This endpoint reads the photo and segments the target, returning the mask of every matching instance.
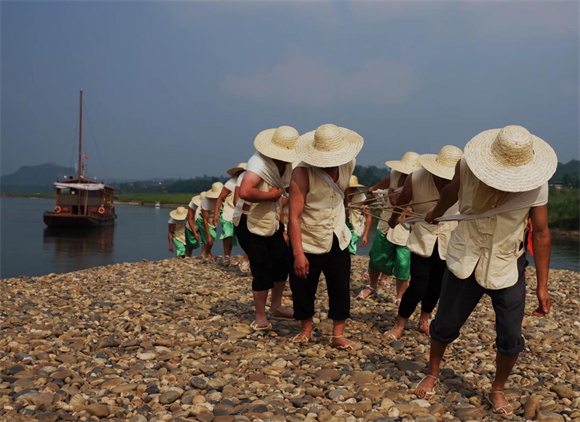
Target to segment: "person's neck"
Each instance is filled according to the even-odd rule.
[[[284,174],[287,164],[286,162],[280,160],[274,159],[273,160],[277,167],[280,175],[282,176]]]
[[[339,172],[338,171],[338,166],[334,167],[323,168],[323,172],[324,171],[331,177],[334,182],[336,182],[338,179]]]

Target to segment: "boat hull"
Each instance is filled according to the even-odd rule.
[[[115,221],[115,217],[111,216],[104,217],[100,217],[77,215],[69,215],[45,212],[43,216],[44,223],[49,227],[60,227],[64,228],[68,227],[81,228],[96,228],[114,225]]]

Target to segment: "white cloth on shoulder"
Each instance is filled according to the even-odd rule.
[[[258,152],[256,152],[248,161],[246,171],[251,171],[259,176],[268,184],[281,190],[283,196],[288,197],[288,194],[285,189],[289,184],[289,180],[291,171],[287,168],[281,177],[278,168],[273,159],[267,157]]]

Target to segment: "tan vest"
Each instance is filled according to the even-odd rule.
[[[524,208],[490,217],[471,220],[461,221],[451,237],[448,247],[447,260],[447,265],[450,271],[460,279],[466,279],[475,271],[475,278],[482,287],[493,290],[509,287],[515,284],[518,279],[517,259],[525,252],[523,245],[524,235],[529,213],[529,208]],[[459,208],[461,214],[479,214],[499,206],[516,197],[519,193],[502,192],[486,185],[474,176],[464,159],[461,159],[460,170]]]
[[[379,221],[377,225],[377,229],[386,235],[387,240],[396,245],[405,246],[407,242],[410,232],[400,224],[397,224],[394,229],[390,229],[388,222],[392,214],[392,210],[388,209],[382,211]],[[398,188],[400,178],[402,174],[395,170],[391,170],[390,177],[390,183],[389,188],[394,190]],[[387,204],[389,206],[394,205],[389,197]]]
[[[180,241],[180,242],[184,244],[186,243],[185,236],[185,221],[177,221],[175,224],[175,228],[174,230],[173,237]]]
[[[348,220],[352,226],[355,233],[358,237],[361,237],[364,231],[365,227],[365,218],[364,214],[360,208],[358,209],[349,209],[348,214]],[[355,206],[357,202],[361,202],[366,199],[366,195],[362,193],[357,193],[353,195],[350,203]]]
[[[305,198],[301,223],[302,241],[304,253],[325,254],[331,250],[333,241],[333,234],[337,236],[340,249],[344,250],[349,244],[351,239],[351,233],[346,224],[346,218],[344,200],[338,193],[316,174],[312,167],[304,163],[300,163],[297,167],[307,167],[309,182],[309,190]],[[339,166],[339,175],[336,183],[343,192],[348,188],[350,179],[354,169],[354,160],[346,164]]]
[[[235,190],[229,193],[225,198],[222,205],[222,216],[225,221],[233,222],[233,216],[235,208],[234,202]],[[234,186],[237,180],[237,177],[229,179],[233,182]]]
[[[269,237],[275,233],[279,227],[280,206],[281,202],[280,200],[273,202],[245,203],[243,214],[247,214],[247,226],[249,231],[257,235]],[[265,192],[269,192],[273,187],[263,180],[258,184],[258,190]],[[249,210],[245,210],[249,204]]]
[[[437,243],[439,256],[442,260],[446,260],[447,247],[449,239],[453,230],[457,227],[458,223],[454,221],[436,224],[432,224],[422,221],[413,224],[409,238],[407,242],[407,248],[412,252],[422,257],[430,257],[433,252],[435,244]],[[422,168],[412,173],[412,185],[413,193],[412,202],[420,202],[439,199],[440,195],[432,176],[426,169]],[[425,214],[432,209],[436,205],[436,201],[411,206],[414,213]],[[447,211],[446,215],[457,213],[457,202]]]

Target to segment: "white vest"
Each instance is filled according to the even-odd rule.
[[[343,197],[318,176],[311,166],[301,162],[297,167],[304,167],[308,170],[309,190],[305,198],[301,221],[302,242],[304,252],[315,254],[326,254],[332,249],[333,235],[337,236],[340,249],[344,250],[349,245],[351,238],[351,233],[346,224],[346,217]],[[350,179],[354,169],[355,160],[338,167],[339,175],[336,184],[343,192],[348,188]]]
[[[529,207],[504,213],[490,217],[461,221],[453,233],[449,242],[447,256],[447,265],[450,271],[460,279],[466,279],[475,271],[475,279],[482,287],[493,290],[505,288],[514,285],[518,279],[517,259],[526,251],[523,246],[524,234],[529,214]],[[459,208],[461,214],[479,214],[506,203],[521,194],[500,191],[486,185],[474,176],[464,159],[461,159],[460,170]],[[539,203],[547,203],[547,187],[543,186],[546,192],[543,200]]]
[[[399,223],[392,230],[387,223],[393,213],[391,209],[382,210],[379,221],[376,228],[383,233],[390,242],[396,245],[405,246],[409,237],[410,232]],[[399,181],[403,174],[395,170],[391,170],[390,177],[390,182],[389,189],[397,189],[399,186]],[[395,205],[389,196],[386,205],[390,207]]]
[[[435,244],[437,243],[439,256],[442,260],[446,260],[447,245],[452,232],[456,228],[458,223],[454,221],[436,224],[431,224],[424,221],[413,223],[407,244],[407,248],[412,252],[422,257],[430,257],[433,252]],[[438,200],[440,195],[432,176],[426,169],[422,168],[412,173],[412,185],[413,193],[412,202],[422,202],[432,200]],[[414,213],[425,214],[436,206],[436,201],[411,206]],[[458,206],[456,202],[446,213],[446,215],[457,213]]]
[[[348,209],[348,220],[353,228],[355,234],[360,238],[364,232],[365,226],[365,215],[362,209],[358,208],[354,209]],[[357,193],[352,196],[350,203],[351,205],[355,205],[366,200],[366,195],[363,193]]]

